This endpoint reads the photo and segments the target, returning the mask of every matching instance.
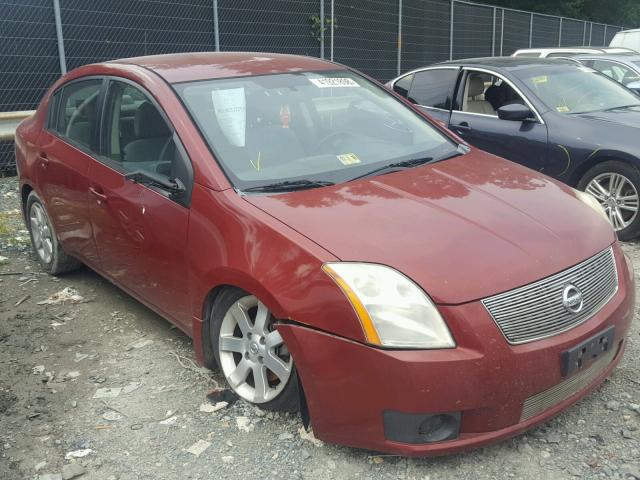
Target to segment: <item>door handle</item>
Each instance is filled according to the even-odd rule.
[[[461,123],[451,126],[455,129],[462,132],[467,132],[472,130],[471,126],[465,121],[461,122]]]
[[[41,152],[38,154],[38,158],[40,161],[40,165],[42,168],[46,168],[50,162],[46,154],[47,153]]]
[[[98,204],[105,203],[106,203],[108,197],[100,190],[94,187],[89,187],[89,191],[95,198],[96,196],[97,202]]]

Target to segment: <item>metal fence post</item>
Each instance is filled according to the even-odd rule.
[[[398,0],[398,27],[397,50],[397,75],[399,76],[401,72],[401,65],[402,43],[402,0]]]
[[[603,42],[603,46],[608,46],[606,45],[607,33],[607,24],[605,24],[604,29]]]
[[[586,42],[586,27],[587,23],[585,20],[583,23],[583,38],[582,45],[585,46]]]
[[[558,47],[561,47],[562,45],[562,37],[563,17],[560,17],[559,32],[558,43]]]
[[[334,62],[334,25],[335,21],[334,16],[334,0],[331,0],[331,23],[330,27],[331,32],[330,45],[330,60]]]
[[[590,22],[589,42],[589,44],[587,45],[591,46],[592,44],[592,36],[593,22]]]
[[[324,5],[324,1],[326,0],[320,0],[320,58],[324,60],[324,38],[325,24],[324,19],[325,21]]]
[[[505,11],[506,10],[502,9],[501,16],[501,28],[500,47],[500,56],[503,56],[504,33],[504,21]]]
[[[62,74],[67,73],[66,60],[62,27],[60,7],[59,0],[53,0],[54,13],[56,34],[58,47],[59,61],[60,69]]]
[[[530,48],[532,47],[532,43],[533,25],[533,13],[530,14],[529,31],[529,40],[528,47]]]
[[[496,7],[493,7],[493,11],[492,32],[492,56],[495,56],[495,43],[496,15]]]
[[[454,23],[454,6],[455,0],[451,0],[450,5],[450,18],[449,41],[449,60],[453,60],[453,45]]]
[[[213,8],[214,36],[215,52],[220,52],[219,30],[218,9],[218,0],[213,0]]]

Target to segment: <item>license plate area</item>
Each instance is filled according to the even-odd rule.
[[[613,343],[615,327],[611,326],[605,330],[582,342],[578,345],[568,350],[564,351],[561,355],[561,372],[562,376],[566,376],[570,375],[576,371],[591,363],[610,349],[615,347]]]

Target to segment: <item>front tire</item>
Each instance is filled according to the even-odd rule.
[[[34,251],[43,270],[52,275],[56,275],[68,272],[79,268],[82,264],[76,259],[66,254],[59,243],[43,203],[33,190],[27,198],[26,207],[26,221]]]
[[[213,352],[217,363],[231,389],[243,399],[264,409],[294,412],[299,409],[298,381],[293,360],[279,333],[274,327],[274,319],[267,307],[254,296],[236,288],[229,288],[220,293],[215,300],[209,319]]]
[[[583,176],[578,185],[578,189],[590,194],[595,197],[602,206],[619,239],[625,241],[635,239],[640,233],[640,173],[637,168],[627,163],[619,161],[606,161],[593,167]]]

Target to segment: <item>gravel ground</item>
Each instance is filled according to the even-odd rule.
[[[16,178],[0,179],[0,257],[0,273],[21,272],[17,275],[0,275],[0,479],[57,479],[83,473],[79,478],[96,480],[242,478],[392,479],[565,478],[640,478],[640,329],[637,317],[631,330],[628,351],[616,371],[597,391],[548,423],[514,439],[463,454],[427,459],[409,459],[313,442],[298,433],[302,423],[297,415],[265,413],[241,401],[215,412],[201,411],[208,391],[224,383],[219,373],[195,367],[190,338],[87,268],[58,279],[41,273],[32,255],[27,234],[19,213]],[[74,288],[83,299],[80,303],[41,305],[37,304],[66,287]],[[640,244],[630,242],[623,247],[639,263]]]

